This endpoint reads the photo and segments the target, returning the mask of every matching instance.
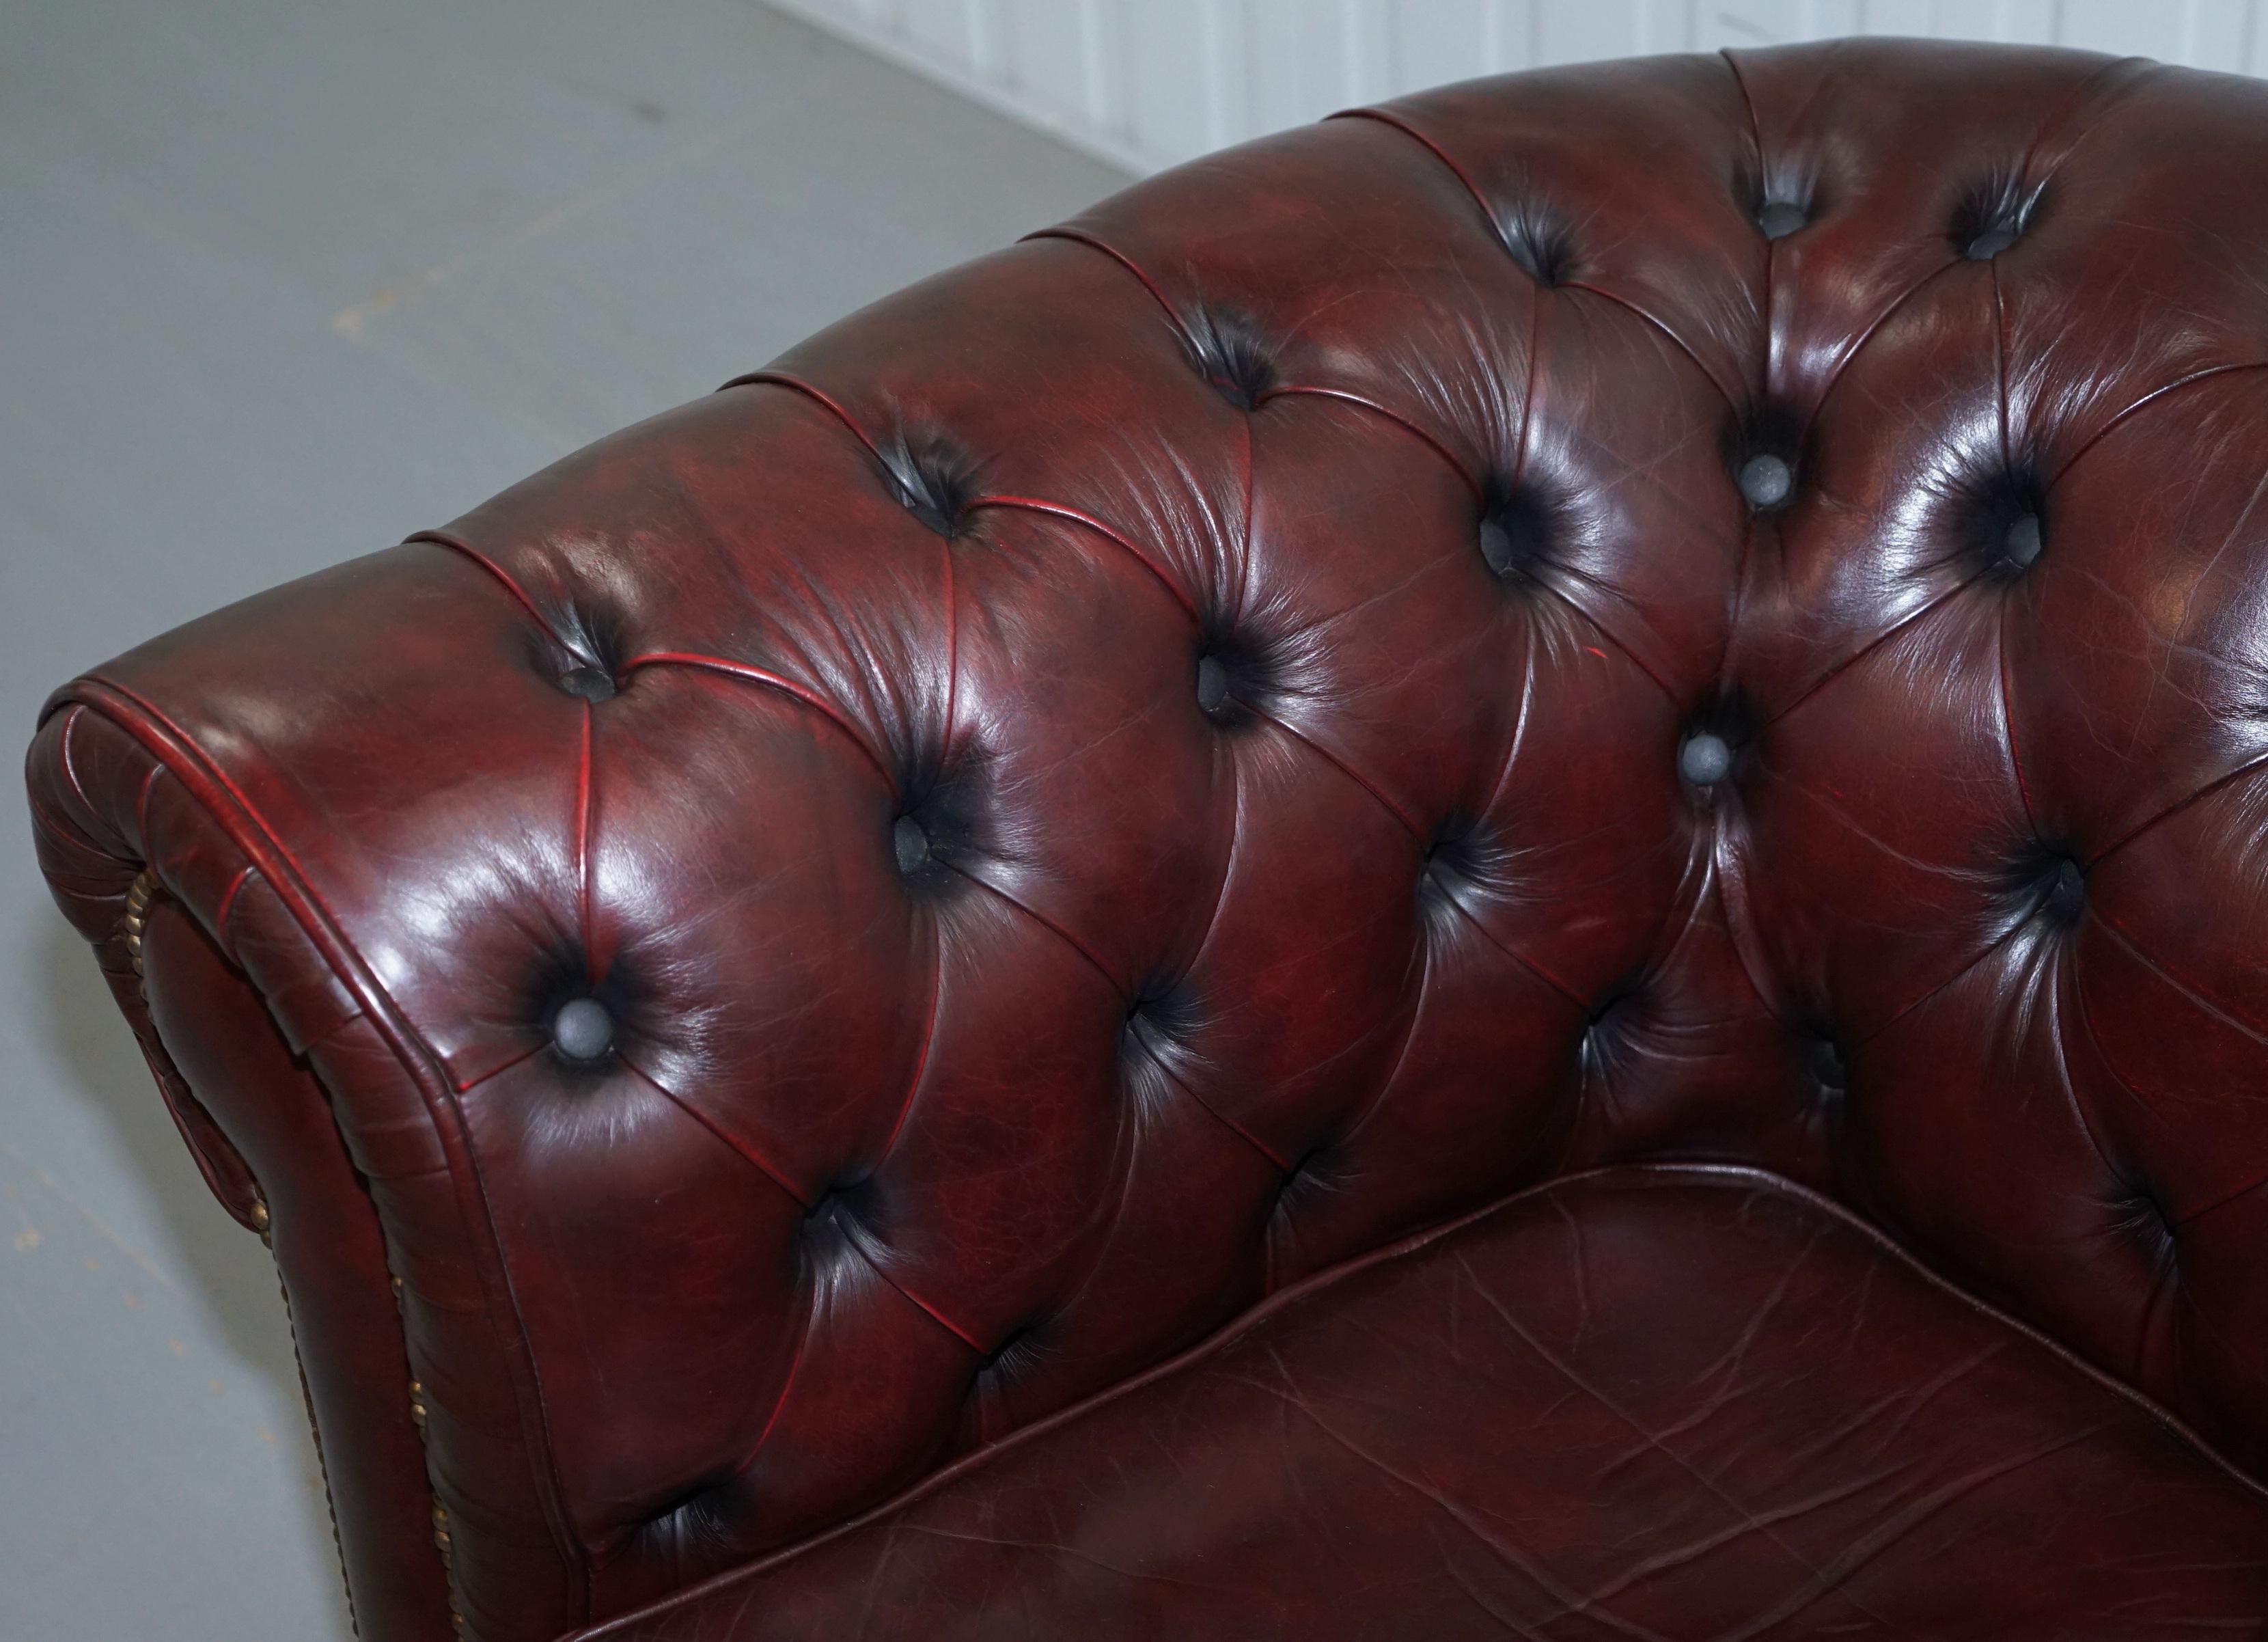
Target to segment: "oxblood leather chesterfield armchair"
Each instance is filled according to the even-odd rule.
[[[364,1638],[696,1642],[801,1638],[2165,1638],[2259,1634],[2268,1597],[2268,87],[2079,54],[1874,43],[1620,63],[1457,86],[1200,161],[859,315],[706,400],[600,443],[438,530],[214,615],[83,677],[53,699],[29,761],[39,845],[215,1192],[282,1265]]]

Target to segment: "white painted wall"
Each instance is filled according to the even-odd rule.
[[[771,4],[1116,162],[1145,171],[1351,106],[1474,75],[1614,55],[1771,43],[1836,34],[1884,33],[2060,43],[2250,74],[2268,71],[2268,0],[768,0]]]

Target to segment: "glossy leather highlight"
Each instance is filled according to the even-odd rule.
[[[1124,1382],[1321,1271],[1557,1176],[1639,1159],[1737,1164],[1829,1194],[1983,1299],[2161,1404],[2246,1468],[2268,1464],[2268,90],[2249,82],[2048,50],[1852,43],[1636,61],[1450,86],[1167,173],[1024,243],[868,308],[720,392],[600,442],[446,529],[259,596],[158,639],[58,692],[29,766],[39,848],[60,903],[96,950],[222,1201],[281,1252],[333,1246],[349,1275],[307,1372],[335,1476],[390,1467],[372,1510],[341,1511],[350,1572],[399,1565],[404,1498],[430,1486],[450,1602],[480,1642],[548,1642],[840,1523],[939,1468]],[[274,1023],[262,1097],[291,1122],[203,1086],[231,1063],[188,1022],[255,1002]],[[2123,1446],[2114,1461],[2076,1412],[2071,1459],[2250,1523],[2249,1497],[2182,1481],[2193,1458]],[[279,1176],[350,1181],[360,1195],[296,1246]],[[1910,1373],[1927,1376],[1963,1323],[1916,1301]],[[1651,1233],[1608,1239],[1600,1282],[1644,1285]],[[153,882],[156,973],[136,972],[129,897]],[[424,1425],[354,1389],[398,1359]],[[295,1311],[313,1314],[320,1263],[284,1264]],[[1760,1317],[1760,1349],[1797,1368],[1802,1342]]]

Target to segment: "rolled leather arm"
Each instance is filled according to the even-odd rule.
[[[1732,348],[1688,357],[1607,308],[1631,388],[1624,443],[1677,454],[1678,484],[1616,492],[1630,529],[1684,544],[1627,600],[1579,575],[1533,592],[1514,473],[1576,485],[1595,451],[1521,444],[1524,361],[1555,324],[1414,109],[1298,133],[1147,185],[1075,223],[881,304],[721,392],[591,447],[439,531],[226,610],[125,656],[58,694],[33,751],[35,803],[57,891],[113,974],[222,1199],[291,1248],[318,1206],[355,1304],[349,1339],[301,1339],[326,1427],[378,1430],[397,1501],[431,1480],[454,1608],[480,1638],[548,1638],[841,1519],[948,1459],[1160,1361],[1287,1282],[1577,1160],[1671,1129],[1734,1099],[1726,1068],[1770,1023],[1664,987],[1698,1027],[1644,1107],[1582,1106],[1585,1045],[1686,896],[1692,823],[1672,776],[1680,699],[1705,691],[1745,516],[1719,468]],[[1721,64],[1629,70],[1580,139],[1657,157],[1694,121],[1744,130]],[[433,1525],[341,1518],[350,1567],[433,1554]],[[1528,874],[1621,891],[1577,919],[1509,875],[1515,833]],[[1689,285],[1618,251],[1595,275],[1671,311]],[[133,987],[124,897],[144,881],[148,1007]],[[1535,143],[1578,142],[1548,97],[1520,115]],[[323,1408],[336,1355],[370,1391]],[[330,1277],[284,1261],[298,1313]]]

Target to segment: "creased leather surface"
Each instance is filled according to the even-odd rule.
[[[1864,1209],[1947,1273],[2162,1402],[2250,1466],[2268,1459],[2268,544],[2257,431],[2268,411],[2268,87],[2073,53],[1870,42],[1595,65],[1454,87],[1207,159],[858,314],[718,394],[593,446],[435,533],[232,608],[130,653],[60,692],[33,749],[33,810],[50,881],[101,956],[217,1192],[247,1214],[250,1154],[173,1076],[125,979],[117,908],[143,863],[253,983],[324,1090],[402,1285],[405,1358],[429,1391],[429,1478],[452,1518],[454,1594],[481,1642],[540,1642],[800,1537],[1184,1347],[1299,1278],[1560,1172],[1644,1157],[1765,1165]],[[552,1041],[560,1008],[587,999],[611,1024],[604,1054],[576,1062]],[[1680,776],[1705,737],[1725,773]],[[1742,488],[1762,458],[1786,494]]]
[[[401,1323],[390,1291],[384,1243],[368,1191],[355,1179],[320,1085],[277,1032],[258,996],[179,902],[161,898],[150,913],[143,941],[151,1017],[182,1076],[210,1102],[215,1119],[232,1134],[241,1135],[272,1220],[272,1246],[321,1455],[323,1476],[358,1631],[373,1637],[444,1635],[450,1621],[442,1567],[431,1550],[431,1500],[412,1409]]]
[[[992,1453],[914,1499],[812,1547],[586,1636],[612,1642],[852,1642],[884,1638],[2046,1638],[2126,1642],[2257,1633],[2268,1617],[2268,1500],[2126,1396],[2032,1337],[1934,1283],[1845,1217],[1765,1175],[1675,1169],[1622,1169],[1552,1183],[1409,1252],[1332,1277],[1144,1384]]]

